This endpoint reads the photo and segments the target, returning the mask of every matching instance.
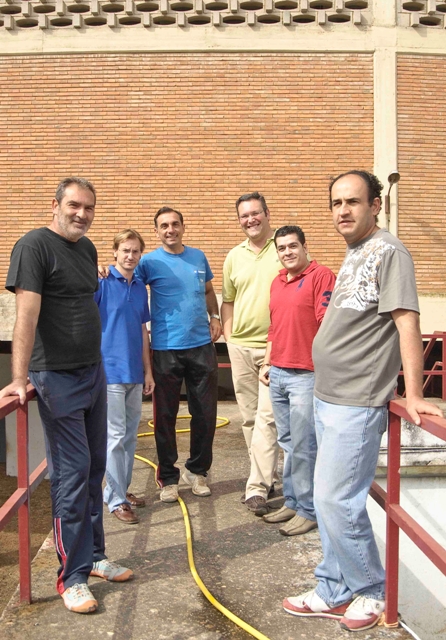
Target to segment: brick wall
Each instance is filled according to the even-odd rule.
[[[221,267],[227,251],[244,238],[237,225],[234,203],[239,194],[257,189],[265,193],[274,224],[297,223],[304,227],[313,257],[337,270],[345,250],[344,242],[333,230],[327,203],[328,177],[352,167],[373,168],[373,58],[365,54],[198,54],[64,55],[0,57],[0,85],[3,91],[0,106],[0,216],[3,238],[0,248],[0,283],[4,282],[10,251],[16,239],[29,229],[50,223],[50,202],[59,179],[71,174],[86,176],[95,183],[98,193],[97,215],[90,234],[98,249],[102,263],[111,261],[111,241],[115,232],[131,225],[143,234],[150,250],[157,246],[152,227],[153,213],[166,203],[183,211],[186,222],[185,243],[204,249],[215,273],[215,290],[221,291]]]
[[[399,55],[398,60],[398,151],[401,179],[399,185],[399,236],[412,253],[415,263],[419,294],[446,294],[446,262],[445,239],[446,191],[445,177],[446,157],[446,61],[445,57],[406,55]]]

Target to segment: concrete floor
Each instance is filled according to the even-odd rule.
[[[141,520],[139,525],[124,525],[107,513],[104,517],[108,557],[134,569],[135,581],[116,585],[97,579],[90,580],[92,591],[99,602],[98,612],[87,616],[67,612],[55,590],[56,555],[48,541],[33,563],[33,605],[18,606],[16,595],[4,613],[0,623],[0,637],[12,640],[81,640],[85,638],[112,638],[116,640],[242,640],[252,637],[216,610],[200,592],[190,572],[187,559],[183,516],[179,504],[161,504],[152,467],[136,460],[132,488],[134,494],[147,496],[147,508],[138,510]],[[287,538],[279,534],[277,525],[270,525],[249,513],[240,501],[249,468],[247,452],[241,430],[241,419],[235,402],[221,402],[218,409],[219,415],[230,418],[230,425],[217,430],[214,451],[214,462],[210,476],[212,496],[204,498],[195,497],[186,485],[180,484],[180,494],[188,507],[193,533],[195,564],[201,578],[214,597],[232,612],[271,640],[339,639],[349,637],[336,621],[296,618],[284,612],[280,604],[285,596],[296,595],[314,586],[313,569],[322,556],[317,529],[301,537]],[[384,638],[405,640],[411,637],[404,629],[388,630],[380,627],[360,633],[361,640]],[[145,437],[138,440],[138,454],[156,462],[154,437]],[[189,434],[178,434],[181,467],[187,457]],[[152,404],[145,403],[140,431],[146,431],[146,421],[151,415]],[[272,507],[282,506],[282,498],[278,495],[270,501]],[[189,425],[187,421],[179,421],[178,428]],[[187,406],[182,406],[180,414],[187,413]]]

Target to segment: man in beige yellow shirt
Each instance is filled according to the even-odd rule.
[[[270,225],[270,213],[264,198],[259,192],[242,195],[235,203],[239,222],[247,239],[228,253],[223,268],[223,301],[221,311],[224,336],[227,342],[236,397],[243,420],[243,431],[250,456],[251,468],[246,487],[245,502],[248,509],[260,517],[268,512],[266,501],[273,484],[277,465],[278,453],[277,436],[268,389],[259,382],[259,370],[264,361],[269,323],[269,299],[271,282],[278,273],[281,266],[278,260],[273,238],[274,232]]]

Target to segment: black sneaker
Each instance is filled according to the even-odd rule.
[[[268,507],[266,501],[266,499],[261,496],[256,495],[246,499],[245,504],[246,507],[257,516],[262,516],[268,514]]]

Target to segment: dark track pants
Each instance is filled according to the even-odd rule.
[[[212,448],[216,425],[218,368],[215,346],[212,342],[203,346],[182,350],[153,351],[153,374],[156,385],[154,393],[156,406],[155,421],[155,437],[159,464],[157,474],[157,482],[161,486],[179,483],[180,471],[175,465],[178,457],[175,428],[179,406],[181,386],[184,378],[186,388],[189,411],[192,417],[190,423],[190,456],[185,464],[186,468],[194,474],[206,476],[212,462]]]
[[[58,572],[57,588],[60,593],[77,582],[86,583],[94,561],[105,558],[105,549],[103,523],[102,482],[106,464],[107,426],[106,383],[103,367],[101,363],[73,370],[30,372],[30,379],[37,392],[39,411],[44,430],[47,460],[50,479],[55,545],[60,564]]]

